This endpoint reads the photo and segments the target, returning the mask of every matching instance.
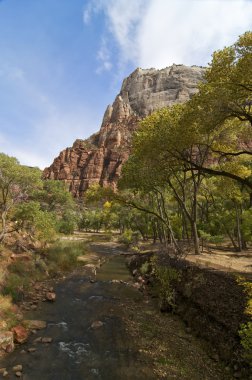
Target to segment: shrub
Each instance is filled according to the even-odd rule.
[[[139,233],[137,231],[133,231],[130,229],[125,229],[125,231],[119,236],[118,240],[119,242],[124,244],[129,247],[132,244],[137,244],[137,243],[139,240]]]
[[[169,310],[173,311],[176,305],[175,300],[175,294],[174,283],[180,281],[181,275],[179,271],[173,268],[169,267],[156,266],[155,269],[155,274],[157,279],[159,283],[159,289],[160,309],[163,311]]]
[[[241,340],[241,345],[243,346],[244,350],[244,357],[251,366],[252,366],[252,321],[243,324],[241,324],[240,328],[239,333]],[[247,281],[242,277],[238,277],[237,280],[238,284],[242,286],[244,291],[246,295],[247,301],[246,307],[244,313],[250,317],[251,319],[252,317],[252,282]]]
[[[24,289],[28,287],[29,283],[29,281],[27,277],[22,277],[19,275],[14,273],[10,273],[7,278],[6,282],[3,289],[3,294],[6,295],[10,295],[15,302],[17,301],[21,301],[23,297]]]
[[[125,231],[119,236],[118,240],[119,242],[124,244],[128,246],[133,242],[133,231],[129,229],[125,229]]]
[[[244,357],[251,366],[252,366],[252,322],[247,322],[249,323],[243,324],[240,327],[239,334],[241,338],[241,343],[244,349]]]
[[[150,271],[150,266],[149,262],[146,262],[142,264],[140,268],[141,275],[142,273],[143,275],[149,273]]]

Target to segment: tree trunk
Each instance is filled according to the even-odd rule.
[[[192,231],[194,244],[195,254],[198,255],[200,254],[200,246],[198,234],[197,226],[195,221],[193,221],[192,226]]]
[[[0,233],[0,242],[2,242],[5,236],[6,230],[6,220],[7,212],[5,211],[3,211],[1,215],[2,229],[2,231]]]
[[[237,237],[238,249],[240,253],[242,250],[242,242],[241,225],[240,214],[239,209],[237,204],[235,204],[236,216],[236,221],[237,233]]]

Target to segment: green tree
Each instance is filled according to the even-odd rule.
[[[252,175],[251,158],[252,152],[251,148],[252,132],[252,83],[251,79],[252,69],[252,32],[247,32],[241,36],[235,44],[215,52],[213,55],[212,61],[206,71],[205,80],[199,87],[199,92],[187,103],[186,110],[180,122],[186,126],[191,125],[196,125],[201,136],[198,143],[208,151],[209,160],[202,165],[196,159],[190,160],[185,154],[180,157],[186,162],[190,161],[193,165],[195,169],[199,169],[210,175],[230,178],[238,182],[250,192],[252,206]]]
[[[8,220],[9,216],[15,205],[21,202],[26,200],[31,192],[34,188],[38,188],[42,186],[41,175],[41,171],[37,168],[30,168],[19,164],[18,160],[15,158],[2,153],[0,153],[0,215],[1,219],[0,240],[1,242],[5,236],[10,230],[8,227]]]

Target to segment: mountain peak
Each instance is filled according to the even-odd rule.
[[[122,86],[112,105],[109,105],[105,111],[100,131],[86,140],[76,140],[72,147],[62,151],[49,168],[44,169],[44,178],[64,180],[69,186],[69,190],[76,196],[81,196],[86,189],[93,183],[98,183],[103,186],[110,186],[115,187],[121,172],[122,165],[127,159],[130,153],[130,147],[132,134],[137,129],[138,123],[141,119],[158,109],[187,101],[196,93],[199,82],[203,80],[205,69],[197,66],[174,65],[158,70],[153,68],[149,69],[138,68],[123,80]]]

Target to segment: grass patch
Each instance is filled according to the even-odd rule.
[[[38,265],[36,259],[28,261],[18,261],[11,263],[8,267],[8,274],[5,281],[2,291],[3,295],[10,295],[14,302],[20,301],[23,299],[24,293],[28,288],[31,280],[38,280],[42,279],[45,275],[45,271]]]
[[[55,245],[46,250],[45,254],[46,256],[46,261],[49,273],[52,275],[56,275],[60,271],[70,271],[81,264],[77,257],[85,255],[88,251],[87,246],[87,242],[81,241],[60,241]]]
[[[11,296],[5,295],[0,295],[0,316],[1,324],[0,329],[3,330],[7,330],[16,325],[17,323],[17,317],[16,312],[13,307],[12,300]]]

